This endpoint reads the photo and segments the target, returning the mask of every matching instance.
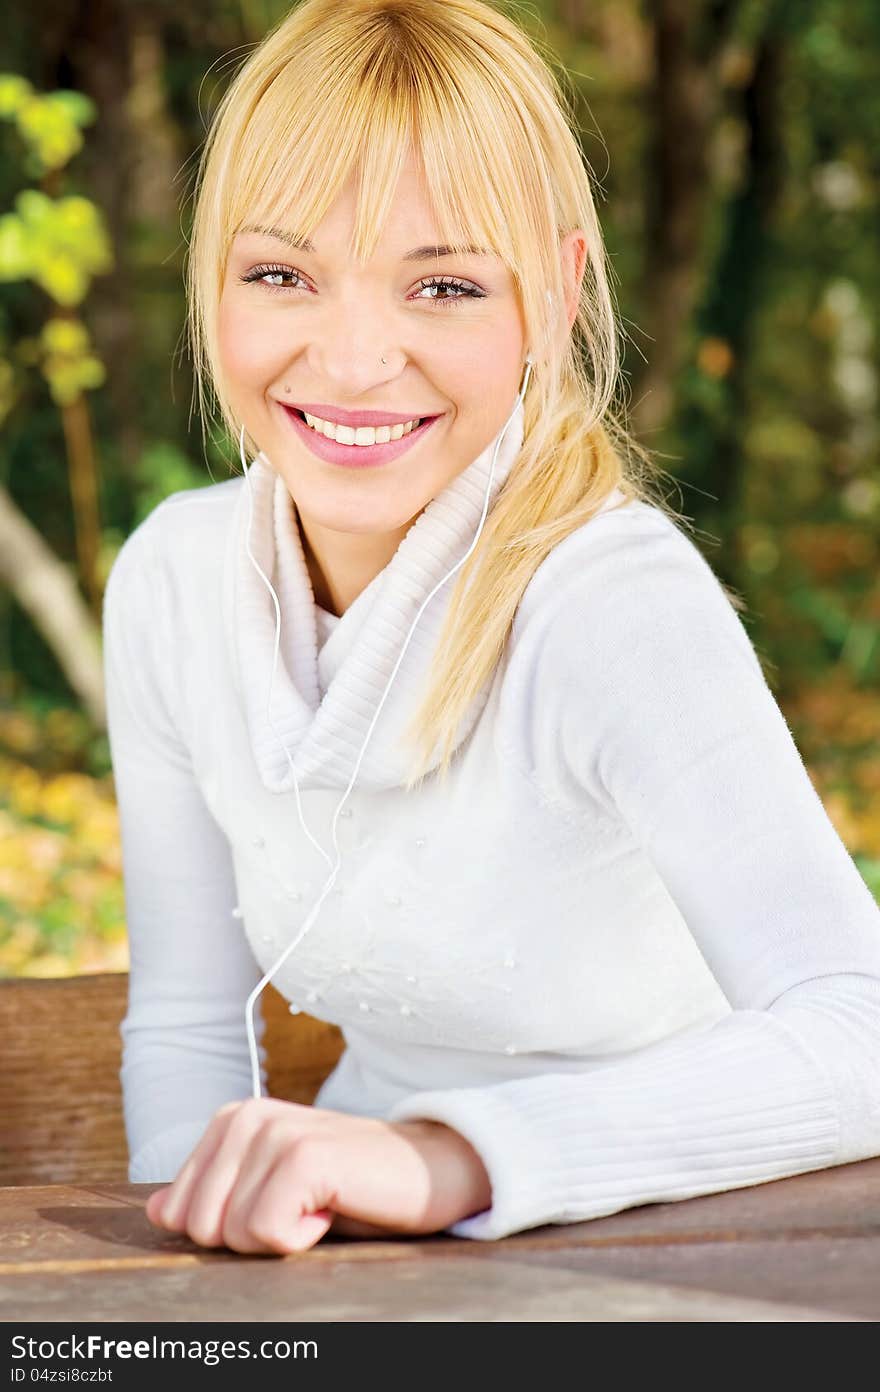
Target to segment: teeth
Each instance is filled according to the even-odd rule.
[[[308,414],[304,413],[307,424],[326,437],[343,444],[365,446],[397,440],[408,434],[421,423],[419,419],[413,420],[401,425],[373,427],[349,427],[328,422]]]

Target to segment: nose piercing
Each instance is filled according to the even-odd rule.
[[[384,365],[388,365],[387,364],[386,360],[383,356],[381,359],[381,361]]]

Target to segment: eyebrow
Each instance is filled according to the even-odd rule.
[[[491,257],[493,253],[485,249],[477,247],[465,247],[460,250],[444,245],[423,245],[415,248],[404,254],[402,261],[418,261],[453,255],[462,254],[480,257]],[[270,237],[281,241],[295,250],[301,250],[315,254],[316,248],[308,238],[300,238],[282,229],[247,224],[239,229],[240,234],[248,233]]]

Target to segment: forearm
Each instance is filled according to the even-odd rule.
[[[709,1029],[684,1034],[582,1074],[547,1074],[486,1087],[420,1093],[403,1100],[391,1112],[392,1120],[420,1116],[441,1120],[465,1135],[483,1160],[492,1184],[492,1210],[451,1227],[456,1235],[491,1239],[540,1224],[586,1220],[643,1203],[673,1200],[755,1184],[880,1152],[880,1090],[875,1066],[880,1036],[880,983],[869,977],[843,976],[801,986],[768,1011],[737,1011]]]

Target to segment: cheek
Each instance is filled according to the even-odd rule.
[[[278,343],[266,316],[252,311],[231,300],[221,302],[218,319],[218,346],[223,374],[230,388],[252,388],[261,390],[275,375],[283,355],[282,345]]]
[[[457,352],[454,371],[456,382],[460,388],[459,400],[487,420],[498,410],[498,403],[515,394],[521,373],[524,354],[521,335],[515,324],[506,324],[490,335],[475,339]]]

